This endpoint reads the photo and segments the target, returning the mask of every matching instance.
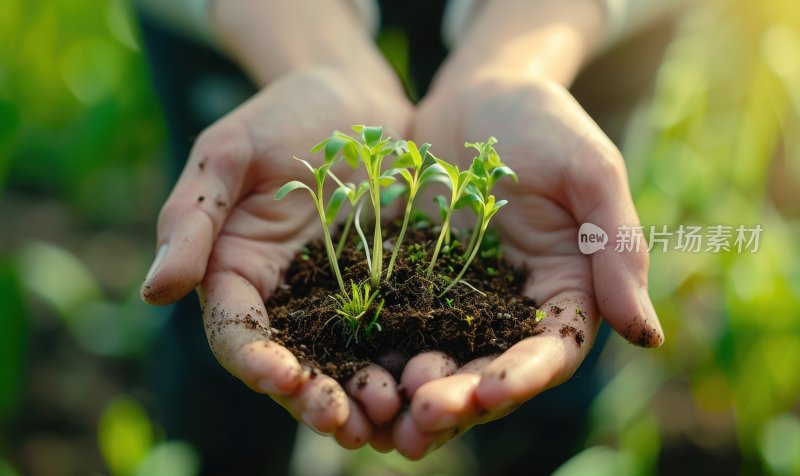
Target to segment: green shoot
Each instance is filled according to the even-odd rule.
[[[367,181],[363,181],[357,186],[352,183],[342,183],[338,177],[329,170],[328,174],[339,186],[334,195],[342,189],[350,204],[350,210],[347,216],[342,233],[336,248],[336,256],[338,260],[346,243],[350,230],[355,218],[356,210],[358,204],[363,196],[368,192],[369,188]]]
[[[337,162],[333,159],[327,161],[317,169],[312,166],[306,161],[295,157],[294,158],[304,164],[312,173],[315,179],[317,188],[316,192],[302,182],[296,181],[291,181],[283,185],[275,194],[275,200],[280,200],[286,195],[292,191],[300,189],[304,189],[309,192],[314,202],[322,224],[325,245],[330,265],[339,285],[340,289],[345,292],[344,283],[338,265],[330,234],[329,225],[334,221],[339,209],[341,206],[341,202],[332,201],[326,209],[324,202],[323,189],[328,170]]]
[[[383,131],[381,127],[371,127],[358,125],[351,128],[361,135],[362,142],[340,132],[336,132],[329,138],[323,141],[314,148],[318,150],[325,148],[326,154],[330,153],[333,158],[341,151],[345,160],[351,167],[356,168],[362,163],[366,171],[369,196],[374,210],[375,222],[372,256],[370,268],[371,280],[373,287],[378,287],[381,278],[383,263],[383,245],[381,223],[380,189],[389,185],[395,181],[394,176],[382,174],[381,168],[384,158],[392,153],[395,147],[391,140],[382,138]]]
[[[488,199],[484,202],[481,198],[475,196],[479,201],[479,208],[480,212],[479,216],[481,220],[477,237],[477,243],[480,243],[491,219],[497,212],[502,207],[507,204],[506,200],[495,201],[494,195],[489,195]],[[459,282],[478,252],[479,246],[473,246],[472,250],[458,275],[451,282],[437,297],[441,297],[449,291],[455,284]]]
[[[445,173],[446,185],[451,189],[451,198],[447,208],[441,230],[429,265],[426,272],[427,277],[431,276],[437,258],[446,235],[449,235],[450,223],[455,208],[474,176],[469,170],[460,171],[458,167],[450,164],[443,160],[435,158],[436,163],[444,169]]]
[[[406,150],[394,163],[393,168],[386,172],[391,175],[398,174],[405,180],[404,188],[408,191],[408,198],[404,217],[398,237],[393,250],[387,270],[387,279],[390,277],[399,251],[401,247],[412,213],[413,203],[418,191],[431,182],[437,180],[438,176],[445,173],[444,169],[438,164],[430,160],[426,161],[425,159],[436,159],[433,155],[428,152],[429,144],[425,144],[420,148],[412,141],[406,141],[404,145]]]
[[[357,340],[357,336],[362,317],[366,314],[378,294],[378,288],[373,291],[369,283],[357,284],[351,281],[351,294],[349,295],[345,292],[331,296],[337,305],[336,314],[340,315],[342,321],[345,325],[349,334]],[[365,328],[365,333],[370,336],[374,328],[380,329],[380,325],[376,322],[381,310],[383,306],[383,300],[382,300],[372,320]]]
[[[473,159],[470,169],[474,177],[468,191],[463,198],[477,215],[476,224],[465,252],[466,257],[470,255],[474,247],[479,247],[481,242],[478,238],[479,226],[482,221],[480,201],[485,202],[490,195],[495,184],[502,178],[508,176],[516,183],[518,178],[515,172],[504,164],[493,146],[498,142],[494,137],[490,137],[486,142],[466,143],[464,147],[478,149],[479,155]]]

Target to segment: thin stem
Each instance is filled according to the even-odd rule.
[[[362,242],[362,243],[366,257],[367,265],[370,270],[372,269],[369,247],[367,240],[360,225],[361,212],[363,208],[364,202],[363,200],[358,203],[356,208],[355,221],[355,225],[356,231]]]
[[[464,256],[469,256],[472,250],[472,247],[475,246],[477,235],[478,237],[480,227],[483,220],[483,213],[479,214],[475,225],[472,231],[469,243],[464,253]]]
[[[485,227],[481,225],[477,240],[477,244],[474,248],[468,259],[457,276],[451,282],[438,296],[440,298],[444,295],[458,283],[465,273],[468,267],[477,254],[480,247],[479,245],[482,240],[485,231]]]
[[[438,238],[431,261],[427,269],[426,273],[426,277],[430,277],[433,271],[434,266],[440,250],[442,243],[444,239],[445,233],[449,228],[451,218],[453,210],[452,208],[449,208],[447,214],[443,223],[442,224],[442,229]]]
[[[375,225],[373,243],[373,255],[371,279],[372,285],[377,288],[379,285],[382,272],[382,263],[383,247],[381,230],[380,207],[379,189],[380,185],[379,178],[376,173],[374,180],[372,198],[375,217]]]
[[[350,229],[353,222],[355,213],[355,209],[353,207],[348,214],[340,239],[337,245],[336,251],[336,255],[337,259],[340,257],[349,235]]]
[[[403,240],[410,218],[414,196],[410,194],[408,201],[402,226],[397,240],[395,244],[387,270],[387,274],[386,278],[389,279],[392,273],[393,267]]]
[[[317,203],[317,207],[323,226],[324,239],[330,265],[337,279],[339,285],[342,292],[346,293],[345,288],[336,257],[331,238],[329,229],[327,225],[322,200],[320,199]],[[319,195],[321,198],[321,193]]]

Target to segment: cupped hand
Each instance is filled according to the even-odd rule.
[[[474,425],[502,417],[533,396],[570,378],[591,349],[602,316],[618,333],[637,346],[654,347],[663,343],[663,332],[647,293],[648,255],[644,241],[638,252],[615,252],[614,239],[619,225],[637,225],[639,220],[630,195],[624,163],[618,150],[564,88],[545,79],[522,79],[491,75],[472,79],[459,86],[436,90],[420,105],[415,122],[415,140],[434,144],[433,151],[444,159],[460,161],[465,168],[473,155],[464,148],[464,141],[475,142],[494,135],[498,140],[497,149],[506,164],[519,174],[519,184],[500,181],[493,194],[510,203],[493,218],[492,225],[501,233],[506,259],[530,271],[522,293],[536,300],[546,314],[542,333],[517,343],[499,356],[478,359],[459,368],[445,355],[435,352],[417,355],[406,365],[400,386],[412,402],[408,411],[399,415],[392,434],[398,450],[413,460]],[[588,221],[607,231],[610,241],[605,249],[589,256],[581,253],[578,247],[578,228]]]
[[[315,375],[304,368],[290,351],[271,340],[270,326],[264,302],[275,289],[298,249],[306,242],[321,235],[321,226],[312,201],[304,194],[291,194],[278,204],[273,197],[278,188],[290,180],[308,176],[308,171],[291,156],[301,154],[336,129],[347,131],[352,123],[381,124],[395,136],[405,136],[412,108],[396,85],[382,86],[356,74],[349,75],[333,69],[320,68],[291,73],[279,79],[206,130],[196,142],[180,177],[158,219],[158,253],[142,288],[142,298],[153,304],[170,304],[198,287],[203,308],[203,319],[210,347],[220,364],[254,390],[268,394],[297,418],[321,433],[334,434],[338,442],[348,448],[358,447],[370,440],[375,428],[392,421],[401,406],[394,379],[378,365],[369,368],[369,384],[348,396],[337,382],[326,375]],[[305,155],[312,162],[322,159]]]

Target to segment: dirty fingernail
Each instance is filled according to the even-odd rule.
[[[643,316],[646,325],[650,326],[650,329],[653,334],[640,341],[641,345],[656,347],[661,345],[664,340],[664,333],[648,292],[646,288],[640,286],[639,291],[640,304],[642,308]]]
[[[145,284],[152,280],[155,275],[160,269],[167,254],[169,249],[169,244],[165,243],[160,247],[154,260],[147,274],[145,280]]]

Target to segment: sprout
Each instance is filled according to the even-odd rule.
[[[458,167],[438,158],[434,158],[437,164],[441,166],[444,171],[445,184],[451,189],[451,198],[448,206],[446,210],[442,228],[435,246],[432,258],[426,272],[427,277],[431,276],[437,258],[446,235],[449,235],[450,223],[454,209],[458,203],[474,176],[469,170],[460,171]]]
[[[367,186],[375,217],[375,222],[372,258],[370,268],[372,286],[377,287],[381,280],[383,261],[383,246],[380,216],[380,189],[394,183],[395,177],[381,173],[383,159],[394,151],[395,146],[390,139],[382,139],[383,128],[358,125],[351,128],[361,135],[362,142],[347,135],[337,131],[332,136],[318,144],[313,150],[325,149],[326,157],[334,158],[340,151],[347,163],[354,168],[358,168],[359,164],[363,164],[367,174]]]
[[[435,157],[427,151],[431,144],[425,144],[420,148],[412,141],[408,141],[404,144],[405,150],[394,163],[392,167],[386,174],[393,175],[398,174],[405,180],[405,184],[394,184],[387,191],[395,188],[394,196],[388,194],[385,204],[389,203],[395,198],[408,190],[408,197],[406,209],[401,227],[387,270],[387,280],[391,275],[392,271],[412,214],[413,202],[419,190],[445,172],[441,165],[435,163]]]
[[[475,212],[477,219],[465,253],[467,257],[461,270],[457,276],[439,296],[443,295],[453,287],[461,278],[479,250],[482,239],[490,220],[507,201],[503,200],[497,201],[491,192],[495,184],[503,177],[510,176],[516,183],[517,177],[515,172],[503,164],[493,145],[498,141],[491,136],[487,142],[466,143],[464,147],[471,147],[479,150],[479,156],[474,158],[470,168],[472,179],[454,208],[468,206]]]
[[[378,294],[379,289],[372,290],[369,283],[357,284],[351,281],[351,295],[344,293],[331,296],[337,305],[336,314],[340,315],[350,335],[350,339],[355,338],[356,342],[358,341],[358,331],[361,324],[361,319],[367,312]],[[372,320],[365,326],[364,331],[368,338],[372,336],[373,329],[381,330],[381,325],[376,323],[385,301],[381,300]]]
[[[329,225],[334,221],[339,209],[341,206],[341,201],[337,204],[333,199],[326,210],[324,204],[323,189],[328,170],[338,161],[331,158],[329,161],[326,157],[326,162],[318,168],[314,168],[305,160],[294,157],[297,160],[304,164],[312,173],[315,179],[317,187],[316,192],[300,181],[291,181],[282,186],[275,194],[275,199],[280,200],[286,195],[291,192],[298,189],[304,189],[308,191],[313,200],[322,223],[325,244],[330,265],[342,292],[345,293],[345,288],[331,240]]]

